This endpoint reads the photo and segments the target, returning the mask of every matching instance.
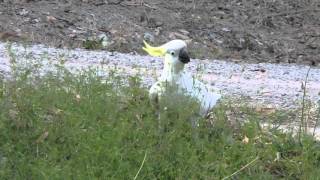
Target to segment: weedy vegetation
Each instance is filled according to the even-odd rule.
[[[167,109],[162,111],[160,131],[156,114],[150,104],[148,98],[147,89],[141,86],[139,77],[131,77],[124,79],[111,72],[108,77],[98,77],[94,69],[77,73],[71,73],[61,65],[54,71],[42,74],[35,70],[36,67],[20,69],[17,61],[13,60],[15,68],[10,78],[1,77],[0,82],[0,175],[1,179],[224,179],[273,179],[277,178],[290,179],[317,179],[320,175],[320,143],[311,136],[301,132],[300,139],[290,133],[284,133],[275,128],[269,131],[264,130],[260,125],[259,115],[247,112],[246,121],[236,129],[229,125],[227,114],[229,107],[222,105],[215,109],[211,118],[199,120],[199,124],[196,128],[192,127],[189,118],[197,107],[178,99],[170,97]]]

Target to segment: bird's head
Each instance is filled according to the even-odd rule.
[[[149,55],[157,57],[164,57],[165,59],[165,63],[166,63],[171,66],[182,66],[187,63],[190,62],[190,59],[186,49],[187,45],[184,40],[172,40],[158,47],[153,47],[146,42],[144,40],[144,43],[145,47],[143,47],[143,51],[144,49]]]

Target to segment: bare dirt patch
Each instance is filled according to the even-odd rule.
[[[162,43],[174,38],[186,39],[190,44],[190,50],[194,58],[210,58],[227,59],[245,62],[268,62],[277,63],[281,62],[314,65],[320,65],[320,2],[316,0],[282,0],[278,1],[264,0],[215,0],[166,0],[160,1],[152,0],[28,0],[0,0],[0,38],[4,41],[8,40],[41,43],[58,47],[84,47],[84,41],[97,37],[105,37],[105,47],[95,46],[93,48],[101,48],[111,51],[130,52],[135,51],[141,54],[141,43],[144,38],[155,44]]]

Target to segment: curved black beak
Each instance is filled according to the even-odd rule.
[[[186,50],[184,49],[186,48],[184,48],[180,50],[179,55],[179,59],[182,63],[186,64],[186,63],[190,62],[190,58]]]

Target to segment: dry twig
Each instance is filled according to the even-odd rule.
[[[139,169],[134,178],[134,180],[136,180],[145,162],[147,154],[147,152],[146,150],[144,157],[144,158]]]
[[[223,178],[222,180],[225,180],[230,178],[237,174],[243,170],[248,167],[252,164],[257,160],[259,159],[259,156],[257,156],[257,157],[247,164],[239,169],[240,170],[235,171],[235,172],[228,176]]]

